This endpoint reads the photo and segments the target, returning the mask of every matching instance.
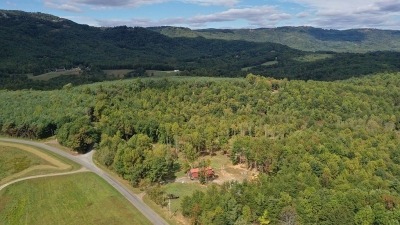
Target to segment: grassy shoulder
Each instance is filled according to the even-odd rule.
[[[104,171],[113,178],[117,180],[122,184],[123,184],[125,188],[126,188],[130,191],[135,194],[140,194],[142,191],[138,188],[133,187],[128,181],[124,179],[112,170],[107,167],[106,166],[99,163],[96,159],[96,155],[94,155],[93,161],[96,165],[98,167]]]
[[[110,185],[93,173],[81,173],[72,175],[55,177],[42,178],[20,182],[10,186],[0,192],[0,224],[105,224],[109,225],[116,224],[151,224],[147,219]]]

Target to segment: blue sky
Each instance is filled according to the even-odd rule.
[[[249,28],[291,26],[309,26],[338,29],[363,28],[394,29],[400,30],[400,0],[245,0],[122,0],[1,0],[0,9],[12,9],[33,12],[40,12],[47,13],[72,20],[78,23],[87,24],[95,26],[118,26],[122,25],[133,26],[176,26],[189,27],[194,29],[207,28]]]

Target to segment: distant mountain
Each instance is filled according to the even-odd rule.
[[[163,27],[149,29],[137,27],[133,28],[124,26],[109,28],[101,28],[78,24],[66,19],[47,14],[0,10],[0,88],[16,89],[26,88],[50,89],[71,82],[75,84],[88,83],[108,79],[102,69],[129,69],[134,70],[130,76],[144,76],[146,70],[181,70],[181,75],[196,76],[221,76],[238,77],[251,73],[278,78],[313,80],[335,80],[381,72],[400,71],[400,51],[383,51],[363,53],[339,53],[332,51],[315,52],[298,50],[282,44],[269,42],[274,40],[289,40],[298,46],[304,45],[305,39],[300,37],[314,37],[315,47],[309,39],[309,47],[303,47],[308,50],[320,50],[318,43],[337,45],[336,50],[345,49],[351,44],[355,46],[370,39],[370,35],[361,35],[361,30],[345,31],[328,31],[312,28],[287,28],[248,30],[201,30],[195,31],[185,28]],[[60,69],[77,68],[89,68],[80,76],[74,76],[51,79],[47,82],[28,80],[27,74],[37,75]],[[393,37],[397,35],[395,31],[372,31],[375,35],[386,32]],[[367,52],[368,48],[357,47],[351,50]],[[387,46],[381,48],[376,44],[374,49],[387,50]]]
[[[209,40],[201,37],[193,39],[183,38],[171,38],[148,29],[136,27],[132,28],[124,26],[111,28],[100,28],[77,24],[71,21],[42,13],[30,13],[18,11],[11,11],[1,10],[0,15],[0,55],[0,72],[11,74],[16,73],[30,73],[39,74],[51,69],[75,66],[79,65],[100,67],[106,69],[134,68],[155,69],[176,69],[192,71],[200,68],[204,75],[223,75],[228,76],[238,72],[243,67],[260,64],[275,57],[290,54],[301,55],[300,51],[294,50],[282,45],[271,43],[259,43],[239,41]]]
[[[242,40],[254,42],[270,42],[282,44],[299,50],[308,51],[323,51],[346,52],[360,53],[372,51],[400,51],[400,31],[390,30],[364,29],[338,30],[328,30],[319,28],[307,27],[287,27],[271,28],[249,29],[208,29],[192,30],[188,28],[174,27],[165,26],[167,27],[154,27],[148,28],[170,37],[203,37],[209,39],[236,40]]]

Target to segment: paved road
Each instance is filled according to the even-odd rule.
[[[30,145],[47,150],[68,159],[81,165],[90,171],[100,176],[117,190],[134,206],[152,223],[158,225],[164,225],[168,223],[162,218],[143,202],[139,198],[139,197],[132,193],[119,182],[104,171],[95,165],[92,160],[93,151],[85,155],[74,156],[66,152],[55,147],[49,146],[45,144],[31,141],[17,139],[7,138],[0,138],[0,141],[4,141]]]

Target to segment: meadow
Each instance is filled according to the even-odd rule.
[[[47,175],[77,171],[81,167],[70,161],[43,150],[31,146],[5,142],[0,142],[0,224],[150,224],[145,217],[114,189],[99,177],[94,174],[86,172],[59,176],[40,177],[30,177],[37,175]],[[21,178],[30,178],[27,180],[16,180]]]
[[[122,79],[123,78],[129,73],[133,71],[132,69],[121,69],[119,70],[103,70],[104,73],[108,75],[107,76],[118,78]]]
[[[96,175],[91,173],[80,173],[72,175],[43,178],[30,180],[17,183],[10,186],[4,190],[0,191],[0,224],[29,224],[33,225],[52,224],[66,224],[70,225],[75,224],[104,224],[111,225],[116,224],[120,225],[127,224],[151,224],[148,220],[121,195],[117,191]]]
[[[332,54],[316,53],[312,54],[309,54],[295,58],[296,61],[301,62],[306,62],[304,63],[310,62],[314,62],[331,58],[335,55]]]
[[[5,178],[12,175],[20,172],[29,168],[33,166],[42,165],[47,165],[48,163],[44,160],[38,157],[33,154],[27,152],[14,147],[11,147],[0,145],[0,156],[1,154],[0,163],[0,181]]]
[[[47,81],[54,78],[62,76],[75,75],[80,75],[81,71],[80,69],[70,69],[72,70],[58,71],[54,71],[34,76],[31,74],[28,75],[28,78],[32,80],[39,81]]]
[[[5,184],[9,182],[17,179],[31,176],[38,175],[63,172],[76,170],[80,167],[73,163],[66,160],[60,158],[54,155],[39,149],[30,146],[12,143],[4,142],[0,142],[0,153],[2,157],[0,159],[0,185]]]

